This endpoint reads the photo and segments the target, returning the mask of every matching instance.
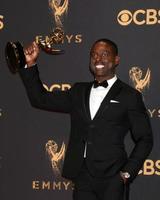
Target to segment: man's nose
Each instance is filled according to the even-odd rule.
[[[97,55],[96,60],[96,62],[98,62],[102,60],[102,55]]]

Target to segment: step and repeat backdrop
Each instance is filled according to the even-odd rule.
[[[138,90],[143,94],[144,99],[152,125],[154,137],[154,146],[152,152],[146,160],[135,181],[131,185],[130,200],[158,200],[160,197],[160,192],[159,188],[160,182],[160,80],[160,0],[155,0],[149,1],[143,0],[139,1],[115,0],[110,1],[104,0],[88,0],[84,1],[80,0],[33,0],[18,0],[10,1],[2,0],[0,5],[0,112],[0,199],[5,200],[49,200],[53,199],[60,200],[72,200],[72,195],[73,185],[69,180],[63,179],[60,175],[68,142],[70,126],[70,119],[67,114],[55,113],[34,108],[30,104],[24,87],[18,73],[12,75],[7,66],[5,59],[5,46],[8,41],[19,41],[24,45],[31,43],[37,35],[49,35],[54,28],[55,24],[51,3],[55,3],[55,12],[63,14],[59,19],[63,24],[65,32],[64,40],[60,46],[56,47],[66,51],[63,55],[54,56],[41,52],[37,62],[40,72],[40,76],[45,88],[49,91],[62,90],[67,90],[71,87],[73,83],[81,81],[91,81],[93,78],[89,71],[89,56],[90,48],[94,41],[100,38],[108,38],[116,42],[119,48],[119,54],[121,58],[121,62],[117,69],[117,76],[122,80]],[[129,134],[125,140],[127,152],[131,151],[134,145]]]

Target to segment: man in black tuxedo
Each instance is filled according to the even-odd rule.
[[[94,81],[90,82],[76,83],[69,91],[61,91],[49,92],[45,90],[40,79],[36,61],[39,53],[39,49],[35,42],[24,49],[27,64],[24,69],[20,69],[20,73],[28,94],[31,104],[37,108],[50,110],[58,112],[69,113],[71,118],[71,129],[69,141],[64,162],[62,176],[73,181],[75,185],[73,193],[73,200],[122,200],[126,195],[130,184],[135,178],[152,148],[153,140],[151,127],[147,111],[143,102],[141,93],[136,90],[119,79],[116,74],[116,68],[119,63],[120,59],[118,55],[118,49],[116,44],[110,40],[106,39],[100,39],[93,44],[90,54],[90,70],[94,77]],[[128,157],[124,145],[124,139],[129,130],[135,144],[134,148]]]

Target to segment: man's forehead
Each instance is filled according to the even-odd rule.
[[[112,46],[110,44],[106,42],[101,41],[96,43],[92,46],[91,51],[93,51],[102,49],[105,50],[112,50]]]

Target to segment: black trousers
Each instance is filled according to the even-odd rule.
[[[84,158],[84,162],[81,169],[79,174],[75,180],[74,181],[73,200],[128,200],[129,196],[129,184],[124,184],[124,182],[122,178],[119,173],[119,172],[116,174],[112,176],[103,178],[98,178],[94,177],[90,174],[88,170]]]

